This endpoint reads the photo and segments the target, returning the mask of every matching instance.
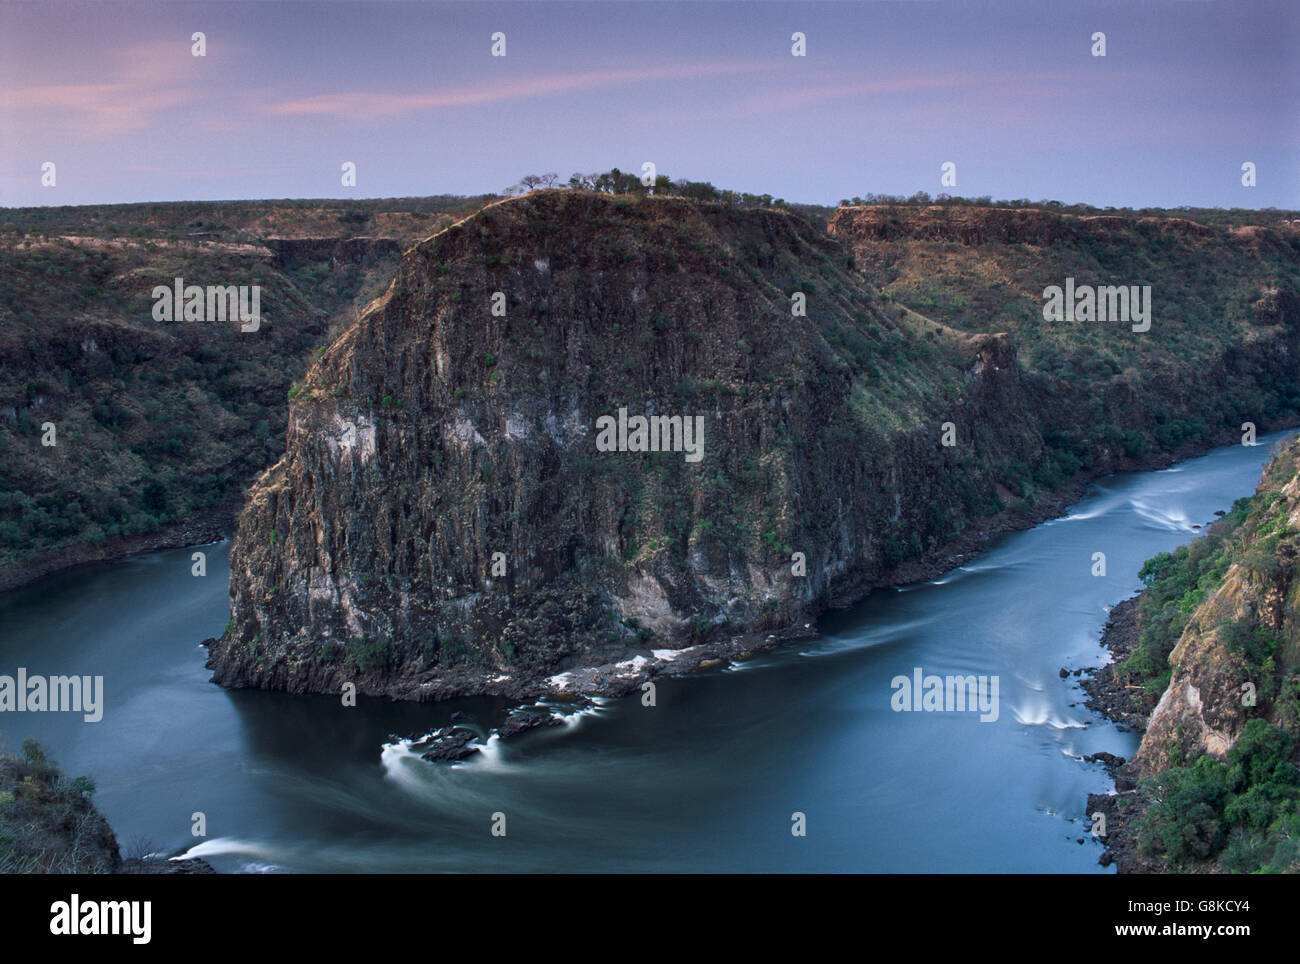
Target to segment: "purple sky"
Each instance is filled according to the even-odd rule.
[[[829,203],[853,195],[923,191],[1123,206],[1178,205],[1300,208],[1300,18],[1295,3],[969,3],[603,2],[459,3],[76,3],[0,1],[0,205],[295,197],[379,197],[498,191],[528,173],[640,169],[649,160],[663,173],[804,202]],[[493,31],[507,34],[507,57],[489,56]],[[957,187],[940,187],[940,165],[957,164]],[[789,55],[793,31],[807,34],[807,57]],[[1090,56],[1092,32],[1106,32],[1107,57]],[[339,184],[343,161],[357,164],[357,187]],[[41,164],[57,164],[57,187],[41,187]],[[207,57],[190,56],[192,32],[207,36]],[[1257,165],[1257,187],[1241,186],[1241,164]]]

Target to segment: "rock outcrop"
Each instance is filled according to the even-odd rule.
[[[1142,568],[1147,589],[1124,605],[1126,616],[1108,623],[1106,641],[1121,660],[1101,674],[1109,683],[1089,689],[1097,707],[1112,718],[1134,723],[1132,690],[1145,695],[1169,680],[1148,719],[1135,721],[1145,733],[1135,759],[1114,767],[1116,793],[1089,795],[1087,813],[1106,816],[1104,864],[1116,863],[1119,873],[1300,871],[1300,858],[1294,846],[1300,790],[1300,584],[1296,572],[1300,549],[1300,440],[1293,439],[1270,460],[1254,498],[1242,499],[1203,537],[1173,554],[1159,554]]]
[[[1276,457],[1260,486],[1260,495],[1272,496],[1255,511],[1268,520],[1250,533],[1222,580],[1196,609],[1170,656],[1172,679],[1152,714],[1133,769],[1145,776],[1204,756],[1224,760],[1250,717],[1264,713],[1274,723],[1285,710],[1275,700],[1288,677],[1300,670],[1300,581],[1297,577],[1297,554],[1300,550],[1300,443],[1293,443]],[[1251,636],[1262,631],[1264,643],[1257,654]],[[1280,472],[1290,479],[1278,489],[1271,480]]]
[[[316,261],[328,261],[334,267],[347,264],[361,264],[369,258],[374,259],[399,255],[402,249],[400,243],[393,238],[348,236],[344,237],[266,238],[262,243],[274,253],[277,267],[290,268]]]
[[[1022,391],[1013,348],[1006,338],[927,330],[885,310],[851,272],[846,250],[793,214],[664,199],[624,200],[584,193],[539,192],[498,203],[408,251],[388,292],[325,352],[292,405],[286,455],[253,489],[232,549],[233,626],[210,650],[218,682],[295,690],[331,690],[352,679],[366,691],[415,698],[461,691],[516,693],[519,678],[663,647],[805,621],[833,596],[859,595],[887,572],[997,508],[995,464],[1040,458],[1044,445]],[[638,416],[679,418],[702,428],[703,453],[600,451],[598,419]]]
[[[535,697],[561,670],[629,662],[701,642],[806,625],[829,604],[851,602],[988,518],[1076,475],[1118,468],[1173,416],[1200,416],[1209,386],[1270,386],[1269,404],[1285,408],[1283,385],[1295,382],[1295,324],[1281,309],[1246,349],[1235,343],[1176,361],[1162,346],[1181,337],[1166,325],[1152,343],[1161,358],[1141,380],[1110,367],[1082,399],[1021,365],[1015,334],[959,330],[879,297],[843,244],[790,212],[660,197],[636,199],[573,191],[542,191],[499,202],[406,251],[390,289],[326,350],[292,401],[286,455],[253,487],[232,548],[232,622],[209,652],[216,680],[224,685],[335,692],[347,681],[368,693],[420,700],[472,693]],[[636,418],[673,433],[669,451],[637,451]]]

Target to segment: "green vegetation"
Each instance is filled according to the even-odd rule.
[[[359,670],[366,671],[377,669],[386,669],[391,663],[393,656],[393,640],[388,637],[381,637],[363,638],[353,641],[349,653],[351,660]]]
[[[932,197],[927,192],[921,191],[909,196],[872,193],[839,200],[838,207],[867,205],[874,206],[924,207],[933,206],[959,208],[965,207],[984,208],[1038,209],[1056,213],[1091,216],[1104,215],[1131,218],[1176,216],[1201,223],[1227,227],[1254,224],[1277,225],[1294,217],[1294,212],[1274,209],[1250,209],[1199,208],[1187,206],[1164,208],[1098,207],[1083,203],[1067,204],[1058,200],[994,199],[990,196],[969,197],[942,193]]]
[[[1146,588],[1138,603],[1139,644],[1117,670],[1152,693],[1161,693],[1168,685],[1172,671],[1168,660],[1197,607],[1220,585],[1231,564],[1239,562],[1258,575],[1275,576],[1281,565],[1278,548],[1298,535],[1287,523],[1286,500],[1276,488],[1254,496],[1236,500],[1231,511],[1213,525],[1207,534],[1171,553],[1161,553],[1145,562],[1138,574]],[[1272,679],[1273,668],[1269,661],[1278,647],[1275,636],[1267,627],[1241,620],[1222,620],[1216,628],[1227,652],[1242,657],[1253,678]]]
[[[1045,434],[1068,439],[1081,468],[1096,456],[1142,458],[1151,452],[1186,451],[1238,432],[1243,421],[1262,425],[1300,412],[1300,386],[1290,368],[1259,348],[1272,339],[1286,358],[1300,325],[1300,238],[1289,212],[1189,210],[1104,211],[1056,204],[940,198],[938,206],[920,194],[908,199],[874,197],[856,200],[882,206],[839,209],[831,232],[853,247],[859,271],[882,290],[885,303],[908,309],[905,317],[930,333],[936,324],[973,335],[1007,331],[1014,339],[1025,385],[1034,396]],[[1044,287],[1064,284],[1068,277],[1080,284],[1151,286],[1151,330],[1136,334],[1123,322],[1046,322],[1042,316]],[[1053,451],[1054,465],[1035,470],[1035,488],[1049,489],[1074,466]],[[1181,394],[1169,391],[1174,382],[1184,386]]]
[[[1141,783],[1148,805],[1136,822],[1138,848],[1148,855],[1163,855],[1178,868],[1216,859],[1227,872],[1300,872],[1300,667],[1295,644],[1300,625],[1296,559],[1300,533],[1290,523],[1296,504],[1288,494],[1300,476],[1300,442],[1294,441],[1274,455],[1256,495],[1242,499],[1202,537],[1172,553],[1161,553],[1146,562],[1139,573],[1146,588],[1138,605],[1139,644],[1118,671],[1155,694],[1166,689],[1174,672],[1201,683],[1204,719],[1240,731],[1223,761],[1205,753],[1190,759],[1182,722],[1148,730],[1141,755],[1165,761]],[[1171,654],[1185,634],[1190,641],[1179,653],[1179,666],[1171,665]],[[1243,680],[1249,682],[1249,696],[1236,705]]]
[[[461,638],[453,634],[440,634],[438,638],[440,651],[448,661],[454,662],[466,653],[466,645]]]
[[[268,258],[260,246],[276,238],[380,236],[404,243],[433,234],[493,199],[444,197],[418,199],[177,203],[0,209],[0,567],[54,549],[146,533],[239,498],[242,488],[283,451],[287,401],[304,401],[303,374],[313,358],[394,277],[396,256],[367,255],[352,263],[320,251]],[[868,389],[854,395],[861,417],[882,429],[907,429],[917,408],[921,367],[936,372],[952,352],[941,325],[965,332],[1014,331],[1026,380],[1042,397],[1049,449],[1001,481],[1028,504],[1111,450],[1131,457],[1203,442],[1245,420],[1262,423],[1300,409],[1300,386],[1260,359],[1238,359],[1209,392],[1190,391],[1176,403],[1164,387],[1177,366],[1197,368],[1237,348],[1242,324],[1255,324],[1262,287],[1300,290],[1300,243],[1291,231],[1282,242],[1249,246],[1225,235],[1228,228],[1250,225],[1280,228],[1289,212],[1177,210],[1106,211],[1129,225],[1109,232],[1069,232],[1051,245],[884,241],[862,264],[866,279],[884,290],[879,318],[835,319],[853,300],[841,270],[854,263],[830,247],[795,261],[759,230],[715,247],[697,236],[685,239],[720,279],[749,278],[783,293],[801,290],[824,309],[810,314],[830,350]],[[1068,276],[1159,282],[1159,311],[1150,338],[1119,338],[1093,327],[1043,325],[1039,295],[1044,281]],[[834,210],[659,174],[648,188],[637,174],[614,170],[568,178],[568,188],[618,196],[623,212],[644,220],[648,240],[664,257],[657,271],[680,271],[682,246],[638,201],[650,192],[708,203],[795,211],[821,228]],[[266,324],[255,337],[214,326],[152,321],[150,290],[177,277],[263,286]],[[906,198],[869,195],[852,201],[886,206],[902,230],[908,218],[933,209],[953,218],[991,209],[991,201],[919,194]],[[637,336],[697,348],[703,334],[656,310]],[[1149,419],[1131,425],[1103,402],[1103,393],[1120,387],[1135,394]],[[1220,230],[1211,237],[1162,232],[1141,219],[1175,214]],[[739,340],[736,344],[761,379],[771,352]],[[1044,200],[1036,206],[1054,215],[1095,215],[1099,209]],[[498,391],[505,377],[499,352],[484,355],[488,383]],[[959,529],[964,515],[956,506],[942,506],[951,523],[931,528],[927,536]],[[557,175],[531,175],[512,191],[562,185]],[[610,239],[609,260],[623,263],[635,255],[632,245]],[[47,421],[58,430],[58,447],[40,445]],[[376,406],[393,413],[401,402],[381,393]],[[991,505],[987,486],[976,501]]]
[[[403,243],[429,234],[482,205],[483,198],[432,198],[383,201],[182,203],[0,209],[0,568],[49,550],[147,533],[238,498],[243,488],[283,451],[287,401],[302,399],[301,375],[332,335],[354,321],[360,307],[386,287],[396,270],[396,255],[359,254],[354,262],[332,259],[329,245],[282,257],[260,247],[268,237],[382,235]],[[263,326],[252,335],[219,323],[154,321],[152,288],[178,277],[190,284],[261,285]],[[55,446],[42,445],[47,422],[55,425]],[[121,237],[128,223],[133,241]]]
[[[21,757],[0,752],[0,873],[104,873],[116,870],[119,862],[116,837],[90,801],[95,789],[92,779],[82,776],[68,782],[34,739],[23,740]]]
[[[1138,842],[1144,853],[1166,855],[1176,866],[1221,855],[1223,869],[1230,872],[1300,873],[1300,770],[1293,761],[1298,742],[1295,736],[1258,718],[1250,720],[1223,762],[1204,755],[1190,766],[1170,768],[1143,782],[1154,801],[1138,821]]]
[[[517,184],[505,190],[505,194],[519,194],[538,189],[554,188],[562,186],[574,190],[584,190],[616,195],[645,196],[652,194],[659,196],[672,195],[699,201],[713,201],[736,205],[787,208],[791,207],[784,200],[768,194],[755,194],[719,188],[707,181],[675,180],[663,174],[657,174],[652,185],[643,184],[641,175],[613,168],[609,172],[589,174],[574,173],[563,186],[556,174],[527,175]]]
[[[468,214],[495,198],[491,195],[472,197],[444,195],[418,198],[311,200],[274,200],[170,202],[15,208],[0,208],[0,238],[51,238],[63,235],[112,239],[130,235],[142,244],[172,242],[195,244],[201,241],[256,244],[268,237],[390,236],[410,240],[430,235],[441,227]]]
[[[1220,585],[1236,550],[1236,539],[1255,501],[1255,497],[1237,499],[1229,513],[1215,523],[1207,534],[1172,552],[1163,552],[1145,562],[1138,573],[1145,588],[1138,605],[1139,644],[1117,669],[1131,682],[1144,686],[1149,692],[1158,694],[1168,687],[1172,671],[1169,665],[1169,657],[1192,615],[1208,593]]]

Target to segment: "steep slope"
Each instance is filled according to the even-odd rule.
[[[1231,438],[1247,420],[1259,426],[1300,406],[1300,380],[1296,376],[1296,335],[1300,328],[1300,225],[1276,212],[1256,212],[1258,224],[1237,223],[1249,212],[1219,212],[1213,223],[1203,224],[1186,217],[1124,213],[1075,215],[1047,209],[974,206],[841,206],[832,216],[828,230],[854,251],[861,272],[891,300],[939,324],[973,334],[1003,330],[1013,336],[1026,387],[1054,444],[1085,463],[1109,444],[1135,456]],[[1118,321],[1045,321],[1044,288],[1065,285],[1069,278],[1080,286],[1150,286],[1150,330],[1141,333]]]
[[[1224,551],[1227,570],[1192,613],[1167,660],[1172,670],[1170,683],[1151,716],[1135,766],[1145,775],[1207,755],[1223,760],[1249,719],[1259,717],[1274,722],[1291,721],[1300,705],[1292,705],[1300,689],[1300,582],[1297,577],[1297,553],[1300,549],[1300,441],[1294,441],[1273,459],[1247,512]]]
[[[21,757],[0,752],[0,873],[112,873],[121,870],[122,861],[114,832],[91,801],[94,788],[88,776],[67,781],[34,740],[24,740]]]
[[[885,312],[851,273],[848,253],[794,214],[662,198],[632,200],[552,190],[501,202],[407,252],[392,288],[323,355],[292,404],[287,454],[252,492],[232,550],[233,623],[210,653],[217,680],[228,684],[329,691],[352,679],[368,691],[417,698],[463,691],[512,693],[546,672],[709,637],[800,622],[835,595],[859,593],[890,568],[933,547],[997,506],[997,469],[1011,459],[1041,459],[1044,446],[1023,399],[1012,350],[1003,337],[927,332]],[[699,418],[705,446],[699,462],[680,452],[601,452],[597,419],[620,411]],[[792,315],[794,293],[806,295],[807,317]],[[492,295],[505,294],[505,317],[491,314]],[[941,445],[942,425],[950,420],[956,445]]]
[[[123,858],[114,832],[93,802],[94,783],[87,775],[68,780],[55,763],[49,760],[40,744],[30,738],[23,741],[21,757],[0,750],[0,873],[151,874],[214,874],[209,864],[196,858],[168,860],[151,853]]]
[[[1119,773],[1120,796],[1091,798],[1090,804],[1118,816],[1110,844],[1119,857],[1121,870],[1165,870],[1169,865],[1196,870],[1300,870],[1300,610],[1300,439],[1294,439],[1271,459],[1254,497],[1241,500],[1206,536],[1172,554],[1164,553],[1147,562],[1142,571],[1147,587],[1138,607],[1140,646],[1114,671],[1123,682],[1167,684],[1151,715],[1137,756]]]
[[[0,210],[0,590],[64,566],[159,546],[212,540],[231,521],[245,485],[283,453],[287,390],[306,369],[310,355],[391,282],[402,246],[481,206],[482,199],[435,198],[360,202],[248,202],[174,203]],[[263,325],[254,333],[240,333],[236,324],[158,321],[152,315],[151,291],[179,277],[189,284],[260,285]],[[43,445],[46,423],[56,426],[56,445]]]
[[[962,331],[877,297],[844,247],[790,212],[699,203],[668,197],[629,199],[578,191],[544,191],[500,202],[408,251],[390,290],[321,357],[292,403],[286,456],[254,487],[232,550],[232,622],[210,651],[216,680],[229,685],[331,691],[350,680],[368,692],[420,699],[465,692],[544,693],[546,673],[640,655],[652,671],[664,662],[650,650],[803,623],[831,603],[850,601],[1004,508],[1037,512],[1033,502],[1071,480],[1130,464],[1152,446],[1171,453],[1226,436],[1223,413],[1206,423],[1217,394],[1238,428],[1238,403],[1262,428],[1295,412],[1298,315],[1288,295],[1263,300],[1221,340],[1189,351],[1195,326],[1164,324],[1140,335],[1121,327],[1076,335],[1151,361],[1152,372],[1126,372],[1104,359],[1093,381],[1054,387],[1018,363],[1015,338],[994,330]],[[620,413],[700,418],[704,454],[601,451],[599,419]],[[797,292],[806,297],[806,318],[790,311]],[[1193,438],[1161,427],[1198,426]],[[498,292],[506,314],[490,311]]]

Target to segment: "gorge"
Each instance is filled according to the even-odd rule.
[[[69,772],[94,773],[99,803],[123,839],[162,835],[154,850],[208,859],[220,870],[314,870],[607,868],[845,869],[907,869],[1098,870],[1083,802],[1110,789],[1106,774],[1086,760],[1134,756],[1135,735],[1085,714],[1067,668],[1097,664],[1096,635],[1150,556],[1173,549],[1254,485],[1272,435],[1299,415],[1300,244],[1292,221],[1260,211],[1098,215],[974,205],[862,205],[823,210],[548,190],[495,202],[375,202],[338,211],[255,204],[154,212],[161,237],[197,214],[227,221],[209,242],[10,238],[3,284],[30,292],[73,267],[106,280],[100,308],[6,327],[0,431],[10,486],[0,509],[5,585],[3,659],[34,674],[104,676],[103,720],[81,732],[61,713],[0,720],[45,742]],[[149,291],[218,268],[233,282],[261,285],[266,309],[258,331],[151,321]],[[1066,278],[1105,289],[1151,285],[1150,328],[1044,319],[1043,288]],[[918,671],[943,679],[985,681],[986,712],[892,713],[890,682]],[[196,542],[209,558],[199,579],[187,551],[170,550],[58,573],[71,563]],[[479,822],[508,811],[516,850],[482,851]],[[786,849],[792,811],[810,818],[805,851]],[[194,845],[188,820],[197,807],[212,818],[213,838]],[[45,420],[59,423],[60,449],[30,444]],[[591,755],[609,762],[601,792],[591,793]],[[947,826],[954,798],[973,800],[969,818]],[[631,831],[644,845],[632,858],[616,842]],[[321,236],[285,238],[287,217]]]
[[[580,191],[545,190],[497,202],[405,252],[391,287],[325,350],[291,398],[286,455],[253,486],[232,545],[232,622],[209,646],[215,679],[223,685],[332,693],[349,681],[362,693],[418,700],[475,694],[541,698],[572,682],[565,673],[605,666],[614,692],[663,667],[662,651],[747,652],[881,586],[904,581],[908,565],[934,564],[957,541],[1046,518],[1057,489],[1136,463],[1157,445],[1160,458],[1238,436],[1245,421],[1265,430],[1295,421],[1299,395],[1294,232],[1241,235],[1152,219],[1090,219],[1039,212],[965,211],[904,227],[928,242],[930,231],[972,224],[1047,241],[1042,249],[958,247],[958,257],[1028,261],[1074,262],[1046,277],[1081,276],[1080,264],[1158,257],[1181,264],[1184,244],[1217,244],[1271,279],[1207,322],[1191,322],[1186,302],[1168,298],[1148,330],[1042,323],[1040,278],[1011,293],[1008,315],[933,319],[901,304],[890,286],[925,244],[899,248],[872,208],[838,208],[824,233],[795,213],[657,197],[620,198]],[[590,438],[599,417],[617,409],[709,413],[710,455],[704,462],[602,451]],[[1062,353],[1103,367],[1097,374],[1060,373]],[[806,317],[790,317],[793,294],[803,293]],[[510,306],[502,316],[488,308],[500,293]]]

